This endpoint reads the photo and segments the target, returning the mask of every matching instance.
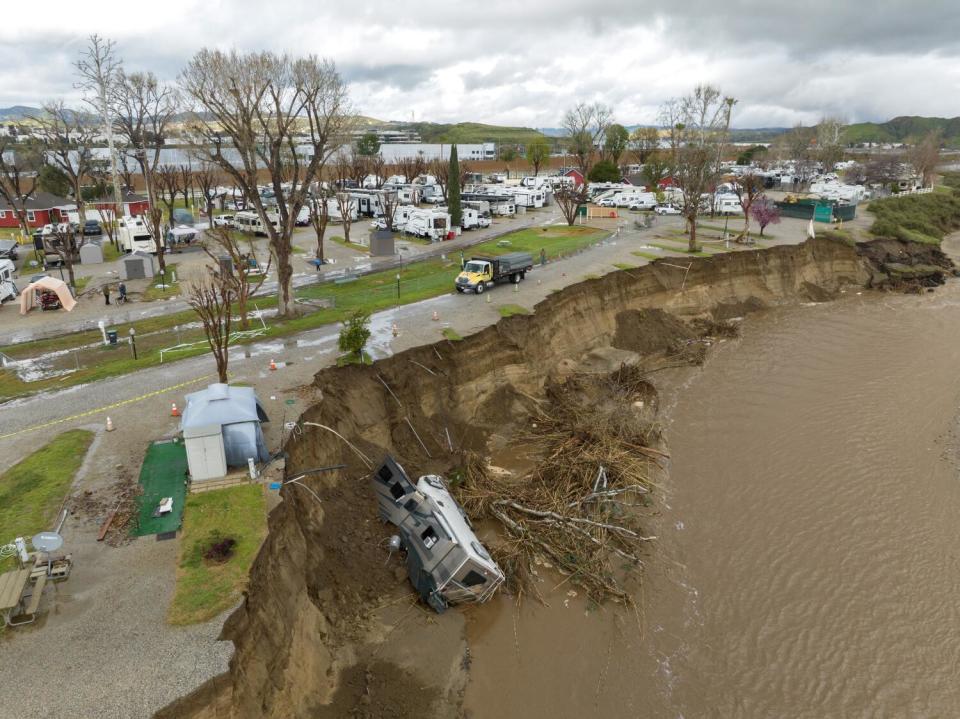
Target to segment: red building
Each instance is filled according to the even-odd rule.
[[[115,213],[116,204],[114,198],[111,196],[95,199],[87,202],[87,206],[103,211],[110,211],[122,217],[128,216],[133,217],[141,215],[146,215],[150,207],[149,199],[146,197],[127,190],[122,193],[121,197],[123,208],[122,213]]]
[[[571,169],[564,172],[564,176],[573,177],[575,181],[575,187],[579,188],[585,185],[585,179],[582,173],[577,169]]]
[[[68,221],[68,211],[76,210],[76,205],[70,200],[44,192],[37,191],[24,203],[27,225],[32,228],[39,228],[45,225]],[[20,224],[17,211],[2,199],[0,199],[0,228],[19,228]]]

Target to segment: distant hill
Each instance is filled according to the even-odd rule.
[[[0,108],[0,122],[13,122],[23,120],[36,115],[40,112],[40,108],[16,105],[5,108]]]
[[[532,128],[502,126],[468,122],[452,124],[445,124],[425,122],[415,122],[411,123],[397,123],[397,125],[416,130],[424,143],[467,143],[498,142],[502,144],[525,144],[536,138],[544,137],[541,133]]]
[[[943,134],[945,144],[951,147],[960,147],[960,117],[950,118],[921,117],[916,116],[901,116],[882,123],[858,123],[847,126],[844,137],[846,143],[881,142],[879,143],[896,142],[913,143],[921,139],[931,131],[939,129]]]

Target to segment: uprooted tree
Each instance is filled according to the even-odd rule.
[[[263,223],[277,267],[279,315],[290,316],[296,313],[293,291],[292,238],[298,213],[308,200],[309,189],[319,178],[328,160],[349,133],[352,123],[346,86],[332,62],[314,56],[294,57],[267,52],[251,53],[225,52],[203,49],[192,58],[180,76],[180,87],[193,106],[188,131],[194,141],[193,153],[219,167],[236,183]],[[268,206],[258,190],[258,172],[265,172],[274,195],[279,221],[275,224],[268,215]],[[309,148],[307,154],[300,151],[303,144]]]
[[[212,267],[187,282],[187,302],[196,313],[202,323],[206,338],[217,367],[218,381],[222,383],[228,383],[229,344],[232,326],[232,308],[235,297],[233,284],[225,278],[216,274]]]
[[[351,358],[355,355],[360,364],[364,364],[364,348],[371,335],[369,327],[370,313],[358,309],[344,322],[338,338],[338,346],[341,352],[345,352]]]

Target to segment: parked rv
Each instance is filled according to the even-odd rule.
[[[424,475],[414,484],[395,460],[389,456],[372,476],[372,484],[377,500],[380,519],[397,527],[401,547],[406,553],[406,566],[409,578],[422,600],[438,612],[442,612],[451,604],[465,602],[486,602],[504,581],[503,573],[476,536],[466,514],[450,493],[443,478],[437,475]]]
[[[446,211],[444,207],[434,209],[415,209],[411,211],[403,227],[403,231],[409,234],[430,239],[432,241],[440,241],[447,238],[451,229],[450,215]]]
[[[213,223],[214,227],[234,227],[234,214],[222,214],[213,218]]]
[[[525,278],[526,272],[531,270],[533,266],[532,256],[528,253],[520,252],[515,252],[495,257],[474,257],[467,261],[455,281],[455,290],[460,293],[470,290],[480,294],[487,288],[505,280],[517,284]]]
[[[237,230],[257,235],[266,236],[267,232],[258,212],[252,211],[243,211],[237,213],[234,217],[234,225]],[[276,230],[280,232],[280,219],[278,215],[268,215],[268,218],[271,222]]]
[[[8,259],[0,259],[0,303],[13,299],[20,293],[14,281],[16,270],[14,263]]]
[[[125,216],[118,221],[117,238],[118,243],[123,250],[128,253],[139,251],[156,254],[157,250],[155,242],[145,221],[142,217],[133,217]]]

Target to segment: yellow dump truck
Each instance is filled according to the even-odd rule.
[[[526,272],[532,269],[533,264],[532,255],[520,251],[494,257],[473,257],[464,264],[462,272],[458,275],[455,281],[456,291],[460,293],[470,290],[480,294],[487,288],[499,282],[507,281],[518,283],[525,278]]]

